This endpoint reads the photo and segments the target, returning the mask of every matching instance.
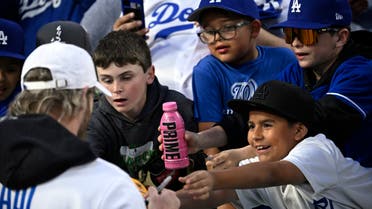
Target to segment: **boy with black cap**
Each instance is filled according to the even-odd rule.
[[[201,0],[199,6],[188,18],[189,21],[196,21],[200,26],[200,30],[198,33],[200,40],[207,45],[211,54],[205,57],[194,67],[192,80],[193,86],[194,108],[195,116],[199,122],[199,130],[205,130],[221,120],[223,116],[232,114],[231,109],[227,106],[227,102],[232,99],[249,99],[260,84],[275,77],[285,66],[296,62],[293,52],[286,48],[276,48],[257,46],[256,41],[261,28],[258,9],[256,3],[252,0],[223,0],[217,1]],[[207,151],[208,154],[214,153]]]
[[[4,116],[7,112],[9,104],[13,101],[15,97],[21,90],[21,88],[19,84],[22,65],[25,58],[24,54],[24,50],[23,31],[20,25],[12,21],[5,19],[0,18],[0,117]]]
[[[179,179],[186,184],[183,191],[178,193],[182,201],[182,206],[191,206],[195,208],[215,205],[238,198],[245,208],[251,208],[261,204],[267,205],[273,208],[371,208],[370,191],[372,184],[372,168],[364,168],[357,162],[349,158],[344,157],[334,143],[322,134],[315,131],[312,127],[316,105],[312,97],[309,93],[294,85],[277,81],[269,81],[260,86],[250,100],[233,100],[228,104],[233,110],[248,117],[248,140],[258,156],[240,162],[241,167],[215,171],[197,171],[185,177]],[[230,189],[238,189],[234,191]]]

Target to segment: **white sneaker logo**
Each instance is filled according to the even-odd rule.
[[[291,8],[291,10],[292,8],[291,13],[300,13],[301,12],[300,7],[301,9],[301,4],[297,1],[299,0],[293,0],[293,2]]]
[[[0,31],[0,45],[7,45],[7,38],[8,38],[4,33],[4,31]]]

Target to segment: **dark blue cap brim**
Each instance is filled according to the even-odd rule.
[[[25,56],[22,54],[14,53],[6,51],[1,51],[0,49],[0,57],[6,57],[15,58],[21,60],[25,60]]]
[[[270,28],[291,28],[308,29],[318,29],[327,28],[331,26],[332,25],[327,24],[323,24],[311,22],[307,22],[295,21],[288,20],[283,22],[269,27]]]

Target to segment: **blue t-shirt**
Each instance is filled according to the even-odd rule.
[[[199,122],[220,122],[224,114],[231,114],[232,110],[227,105],[228,101],[232,99],[244,99],[248,100],[251,97],[258,86],[266,81],[274,79],[280,71],[284,69],[287,65],[298,62],[291,50],[286,48],[278,48],[257,46],[259,55],[255,60],[249,61],[239,66],[235,67],[222,62],[214,56],[209,55],[204,58],[194,67],[193,76],[194,111],[194,115]]]
[[[363,166],[370,167],[372,166],[372,114],[372,60],[359,56],[355,56],[345,61],[336,69],[330,82],[323,85],[319,86],[311,91],[312,96],[317,100],[321,99],[324,95],[330,95],[335,97],[351,107],[358,111],[363,119],[361,126],[358,130],[354,131],[352,137],[345,142],[344,147],[340,147],[341,150],[346,157],[350,157],[360,162]],[[305,89],[304,70],[297,63],[288,67],[278,75],[278,80],[289,82]]]

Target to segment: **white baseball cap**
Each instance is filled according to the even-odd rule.
[[[98,82],[96,74],[96,70],[92,58],[87,51],[75,45],[58,42],[44,44],[36,48],[26,59],[22,69],[21,86],[23,90],[58,89],[82,89],[86,87],[95,87],[107,96],[112,96],[111,92]],[[24,81],[24,76],[32,69],[38,67],[50,69],[53,80],[47,81]]]

